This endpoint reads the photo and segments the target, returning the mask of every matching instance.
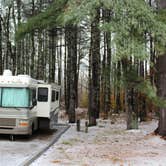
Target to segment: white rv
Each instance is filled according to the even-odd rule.
[[[0,76],[0,134],[9,134],[12,136],[16,134],[22,134],[31,135],[33,131],[43,127],[51,128],[57,122],[58,118],[59,105],[60,91],[60,87],[54,84],[45,84],[44,82],[33,79],[29,75],[24,75],[12,76],[11,70],[5,70],[2,76]]]

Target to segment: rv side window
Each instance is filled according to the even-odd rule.
[[[59,99],[59,92],[56,92],[56,101],[60,100]]]
[[[38,88],[38,101],[45,102],[49,101],[48,100],[48,88]]]
[[[56,101],[55,100],[55,91],[52,91],[52,102]]]

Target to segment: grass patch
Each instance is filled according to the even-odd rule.
[[[72,143],[68,141],[63,141],[62,144],[67,145],[73,146],[72,145]]]
[[[74,143],[79,142],[80,142],[80,140],[76,138],[73,138],[62,142],[62,144],[66,145],[70,145],[70,146],[74,145]]]

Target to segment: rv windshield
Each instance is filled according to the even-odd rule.
[[[0,88],[0,106],[3,107],[29,107],[30,105],[29,89],[27,88]]]

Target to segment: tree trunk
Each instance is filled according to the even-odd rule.
[[[48,71],[49,75],[49,80],[48,78],[49,83],[53,83],[52,72],[53,71],[52,68],[52,61],[53,55],[52,42],[52,34],[51,30],[48,31],[49,35],[48,37],[49,39],[49,58],[48,56],[49,60],[49,73]]]
[[[55,69],[56,57],[56,40],[55,40],[57,32],[56,28],[53,28],[49,30],[49,81],[50,83],[54,83],[55,81],[55,73],[56,67]]]
[[[126,88],[126,93],[125,91],[126,97],[125,96],[126,104],[127,118],[127,127],[128,131],[130,129],[138,129],[138,118],[137,101],[137,93],[135,89],[134,88],[134,82],[132,82],[128,80],[129,81],[128,84]],[[132,64],[131,60],[132,62],[131,58],[130,61],[127,59],[123,59],[122,61],[122,65],[125,77],[127,77],[127,72],[128,74],[131,70],[132,68]]]
[[[110,112],[111,104],[110,99],[111,101],[111,84],[110,80],[111,72],[111,36],[110,32],[104,32],[104,52],[102,64],[102,68],[101,83],[101,110],[103,110],[104,114],[104,119],[107,119],[108,117],[108,112]],[[110,11],[108,10],[102,10],[103,20],[104,22],[109,23],[110,23],[111,17]]]
[[[37,79],[42,80],[44,79],[44,70],[43,66],[44,66],[43,62],[44,62],[42,47],[43,47],[42,44],[43,46],[42,34],[43,33],[39,31],[38,34],[38,54],[37,69]]]
[[[65,55],[64,60],[64,91],[65,105],[66,113],[67,113],[69,105],[68,92],[69,89],[67,87],[67,73],[68,75],[67,68],[67,30],[65,27],[65,52],[64,57]]]
[[[100,103],[101,109],[100,107],[102,113],[103,112],[104,114],[104,118],[105,120],[108,116],[108,114],[105,108],[106,104],[106,96],[105,98],[106,94],[106,62],[107,64],[106,58],[107,50],[106,43],[107,45],[106,40],[106,34],[104,31],[104,51],[102,60],[101,73],[102,71],[101,78],[101,105]],[[104,14],[104,11],[103,12]]]
[[[60,36],[59,41],[60,39],[60,44],[58,48],[59,48],[59,51],[57,57],[58,55],[58,60],[57,58],[58,64],[58,85],[61,85],[62,83],[62,42],[63,38],[62,37],[62,32],[63,34],[62,29],[59,33],[61,34],[59,34]]]
[[[26,69],[25,73],[29,75],[30,74],[29,71],[29,64],[30,66],[29,59],[30,59],[29,56],[29,51],[30,43],[30,39],[29,34],[26,38],[25,54],[26,64]]]
[[[139,97],[140,101],[139,99],[140,103],[140,115],[139,113],[140,117],[140,121],[146,121],[147,116],[146,103],[146,99],[145,95],[141,94],[140,95]],[[139,73],[142,78],[144,79],[145,77],[145,68],[144,61],[140,61],[140,69]]]
[[[2,18],[0,14],[0,75],[2,75],[3,70],[2,72],[3,69],[2,62],[3,64],[2,59]]]
[[[69,38],[69,34],[70,36],[69,31],[67,26],[65,29],[66,48],[66,101],[65,99],[66,103],[65,101],[66,106],[66,110],[67,114],[69,114],[68,110],[69,111],[70,100],[69,102],[70,98],[70,76],[71,78],[70,74],[71,66],[70,67],[71,62],[71,58],[68,50],[69,48],[68,43],[70,39],[69,39],[70,37]]]
[[[166,99],[166,86],[165,88],[166,82],[166,70],[165,66],[166,62],[166,54],[162,55],[164,56],[159,56],[157,62],[158,77],[157,84],[158,90],[158,94],[161,98]],[[159,112],[160,114],[159,119],[158,132],[160,135],[164,135],[165,137],[166,133],[166,109],[164,108],[159,108]],[[166,9],[166,1],[164,0],[160,0],[159,3],[159,9]]]
[[[7,17],[6,24],[6,35],[5,33],[6,37],[6,47],[5,60],[5,64],[4,65],[6,66],[3,66],[7,69],[9,69],[10,68],[9,61],[11,57],[11,50],[10,35],[10,18],[11,10],[11,6],[9,6],[8,9]]]
[[[68,72],[67,77],[70,77],[68,78],[67,79],[67,83],[68,87],[66,88],[69,88],[70,92],[68,95],[69,99],[68,113],[69,119],[69,123],[75,123],[76,118],[75,116],[76,98],[76,90],[75,86],[77,74],[77,27],[72,25],[67,27],[67,38],[68,56],[68,63],[67,70]]]
[[[89,125],[91,126],[96,125],[96,119],[99,118],[100,102],[100,31],[98,27],[99,25],[100,14],[100,10],[98,9],[96,9],[97,13],[96,12],[96,16],[92,22],[91,27],[91,63],[92,67],[91,68],[92,72],[92,76],[91,85],[89,90],[91,99],[91,102],[89,110]]]
[[[21,71],[22,64],[21,63],[21,41],[18,41],[16,45],[16,49],[17,63],[17,74],[23,73]],[[18,27],[20,25],[21,21],[21,0],[18,0],[16,1],[17,5],[17,17]]]
[[[128,130],[133,129],[138,129],[138,116],[136,104],[136,99],[137,95],[135,94],[137,94],[135,90],[133,89],[135,88],[129,88],[127,92],[127,101],[128,105],[127,116],[127,128]]]
[[[166,99],[166,87],[165,89],[166,81],[166,70],[165,66],[166,62],[166,55],[162,55],[164,56],[159,56],[157,62],[158,75],[157,84],[158,96],[164,99]],[[159,108],[159,120],[158,131],[160,135],[164,135],[165,137],[166,133],[166,109],[164,108]]]
[[[31,77],[33,77],[34,79],[35,73],[34,67],[35,63],[34,65],[35,50],[35,46],[34,35],[36,33],[32,32],[31,39],[31,45],[32,49],[31,51],[31,55],[30,59],[31,57],[30,69],[30,73]]]
[[[118,85],[115,86],[117,86],[116,91],[116,108],[115,113],[119,114],[120,112],[121,107],[120,94],[120,85],[118,82]],[[116,68],[117,72],[117,77],[116,80],[117,78],[117,83],[120,79],[121,75],[121,63],[119,60],[117,63],[117,70]]]
[[[107,49],[107,56],[106,71],[106,82],[105,93],[106,91],[105,98],[105,111],[104,111],[106,114],[107,117],[109,112],[110,112],[111,106],[111,79],[110,81],[111,77],[111,35],[110,33],[106,33],[106,37]]]
[[[31,49],[32,47],[31,51],[30,60],[31,58],[30,65],[30,73],[31,77],[35,78],[33,77],[35,77],[35,72],[34,68],[35,62],[34,64],[35,60],[34,61],[35,53],[35,42],[34,35],[35,37],[35,33],[34,30],[31,34]],[[34,0],[32,0],[32,16],[34,16],[35,12],[35,4]]]
[[[56,45],[57,30],[56,27],[55,29],[54,27],[51,31],[52,35],[51,39],[52,37],[51,41],[52,39],[52,45],[51,43],[52,49],[51,47],[52,53],[52,58],[51,67],[52,65],[51,70],[52,70],[51,73],[51,79],[54,84],[55,80],[55,74],[56,70],[55,66],[56,60],[56,48],[57,50]]]

